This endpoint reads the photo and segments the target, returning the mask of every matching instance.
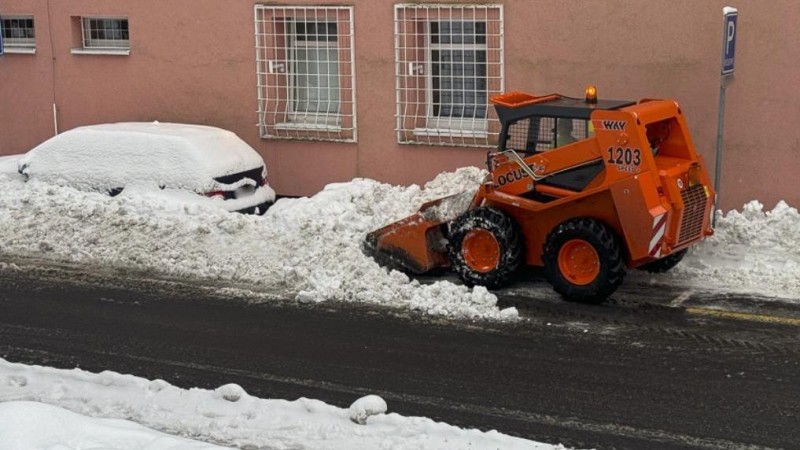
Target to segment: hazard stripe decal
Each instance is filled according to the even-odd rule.
[[[649,252],[650,256],[659,257],[661,256],[661,241],[666,231],[667,215],[662,213],[661,215],[654,217],[652,232],[652,236],[649,247]]]

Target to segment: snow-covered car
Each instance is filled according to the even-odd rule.
[[[18,160],[18,171],[27,179],[36,179],[50,183],[85,190],[103,192],[113,196],[132,186],[148,186],[163,189],[194,192],[204,197],[203,202],[210,202],[230,211],[263,214],[275,199],[275,191],[268,185],[266,165],[260,155],[251,147],[232,132],[209,126],[154,122],[150,123],[129,122],[86,126],[73,129],[57,135],[34,148]]]

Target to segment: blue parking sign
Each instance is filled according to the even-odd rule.
[[[723,10],[724,19],[722,57],[722,69],[721,74],[724,76],[734,74],[735,53],[737,28],[738,9],[726,6]]]

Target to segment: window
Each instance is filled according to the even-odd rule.
[[[259,116],[260,135],[264,138],[333,140],[338,141],[355,141],[353,40],[352,7],[279,7],[256,5],[255,10]]]
[[[489,97],[503,92],[502,64],[502,8],[498,5],[396,5],[395,10],[395,36],[397,95],[397,125],[398,143],[471,146],[487,146],[496,144],[500,126],[489,105]]]
[[[93,18],[82,18],[83,40],[83,46],[86,48],[100,48],[104,49],[125,48],[129,48],[129,39],[128,20],[123,18],[119,19]]]
[[[292,120],[296,122],[309,123],[327,123],[337,124],[339,112],[339,76],[336,22],[293,22],[292,54],[290,58],[292,79],[291,98]]]
[[[8,53],[35,53],[35,38],[34,17],[31,15],[20,15],[18,16],[3,16],[1,22],[3,50]]]
[[[129,30],[128,18],[84,17],[80,17],[81,41],[81,49],[73,49],[72,53],[128,54],[130,49]]]
[[[451,119],[485,119],[488,102],[486,78],[486,26],[485,22],[465,22],[438,21],[430,23],[430,54],[432,95],[429,116],[449,119],[444,125],[451,125]],[[441,125],[434,128],[443,128]]]

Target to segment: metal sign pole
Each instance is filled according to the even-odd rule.
[[[720,79],[719,102],[718,121],[716,141],[716,158],[715,167],[714,190],[716,194],[716,209],[720,211],[720,188],[721,170],[723,150],[722,147],[724,123],[725,100],[726,86],[725,78],[724,76]],[[712,221],[712,226],[716,226],[716,219],[717,215],[715,211]]]
[[[733,75],[734,71],[736,35],[738,16],[738,9],[726,6],[723,10],[722,56],[722,64],[720,81],[719,102],[715,169],[714,188],[716,195],[715,208],[720,211],[720,193],[721,171],[723,152],[722,142],[723,138],[726,85],[726,78]],[[716,219],[717,215],[716,210],[712,220],[712,226],[716,226]]]

